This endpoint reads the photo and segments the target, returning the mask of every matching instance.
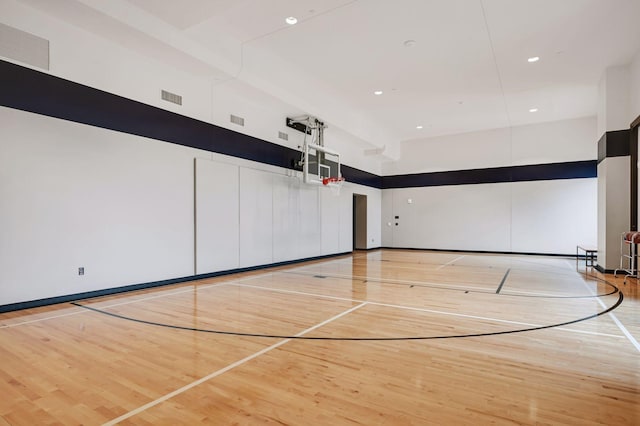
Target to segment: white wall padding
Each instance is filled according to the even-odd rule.
[[[246,267],[273,263],[273,237],[272,226],[273,220],[272,173],[246,168],[240,168],[240,267]]]
[[[195,159],[195,165],[196,253],[196,273],[200,274],[224,270],[239,268],[239,167],[235,165],[201,159]]]

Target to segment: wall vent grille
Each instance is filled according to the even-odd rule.
[[[232,114],[231,116],[230,114],[230,122],[241,126],[244,126],[244,122],[245,122],[244,118],[237,116]]]
[[[4,24],[0,23],[0,56],[28,64],[42,69],[49,70],[49,41],[45,39],[12,27]]]
[[[284,132],[279,131],[278,136],[279,138],[283,140],[288,141],[288,134]]]
[[[161,92],[161,98],[164,100],[178,105],[182,105],[182,96],[163,90]]]

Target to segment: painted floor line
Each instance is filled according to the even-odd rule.
[[[165,401],[185,392],[211,379],[221,375],[258,357],[291,341],[291,339],[285,339],[231,364],[208,375],[186,385],[178,389],[125,414],[104,424],[104,426],[111,426],[138,414]],[[307,329],[295,335],[302,336],[310,332],[342,317],[366,305],[366,302],[360,304],[345,311]]]
[[[495,294],[494,288],[473,286],[473,283],[468,286],[460,286],[428,281],[414,281],[375,277],[350,275],[346,275],[315,270],[317,271],[309,271],[308,275],[318,274],[322,274],[341,279],[350,280],[355,279],[365,281],[405,285],[411,285],[420,286],[426,288],[430,288],[446,290],[453,290],[472,291],[478,293]],[[560,296],[575,297],[579,296],[568,294],[555,294],[547,293],[522,291],[510,288],[507,292],[499,293],[506,296],[511,295],[522,295],[546,297],[558,297]],[[281,271],[273,273],[286,274],[295,274],[300,272]]]
[[[436,268],[436,270],[439,270],[445,267],[453,264],[459,260],[460,260],[466,256],[464,255],[462,255]]]
[[[481,291],[494,294],[493,288],[485,287],[470,286],[465,286],[451,285],[444,283],[440,283],[424,281],[401,280],[389,278],[364,276],[352,275],[348,275],[318,271],[314,271],[313,273],[329,275],[334,278],[349,280],[354,280],[371,281],[383,283],[406,285],[415,285],[427,288],[448,289],[458,290]],[[290,274],[290,271],[282,271],[279,273]]]
[[[622,323],[621,323],[613,312],[611,312],[607,315],[609,315],[620,330],[626,337],[636,349],[640,353],[640,344]],[[604,303],[598,297],[597,299],[601,307],[605,307]],[[586,288],[586,283],[585,286]]]
[[[299,291],[258,286],[246,284],[235,284],[239,286],[274,292],[300,295],[358,303],[367,303],[368,305],[379,306],[430,313],[475,319],[515,325],[520,325],[532,327],[539,327],[543,325],[539,324],[529,323],[486,317],[456,313],[401,305],[389,304],[379,302],[340,297]],[[588,331],[559,327],[556,329],[574,333],[619,338],[624,338],[624,336],[605,333]]]
[[[31,324],[48,320],[65,317],[80,314],[87,310],[79,310],[81,311],[76,311],[58,315],[41,318],[12,324],[0,325],[0,329],[11,328],[19,326]],[[76,309],[75,307],[71,309]]]

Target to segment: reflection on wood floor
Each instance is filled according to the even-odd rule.
[[[577,272],[575,259],[396,250],[377,250],[324,260],[141,291],[0,315],[0,425],[71,424],[193,425],[198,424],[421,424],[640,424],[640,306],[637,281],[601,275],[581,264]]]

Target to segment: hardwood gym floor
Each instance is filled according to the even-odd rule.
[[[0,315],[0,425],[83,424],[179,425],[211,424],[372,425],[587,424],[640,425],[640,306],[637,281],[623,279],[576,271],[575,260],[555,257],[509,256],[398,250],[379,250],[319,261],[95,299]]]

